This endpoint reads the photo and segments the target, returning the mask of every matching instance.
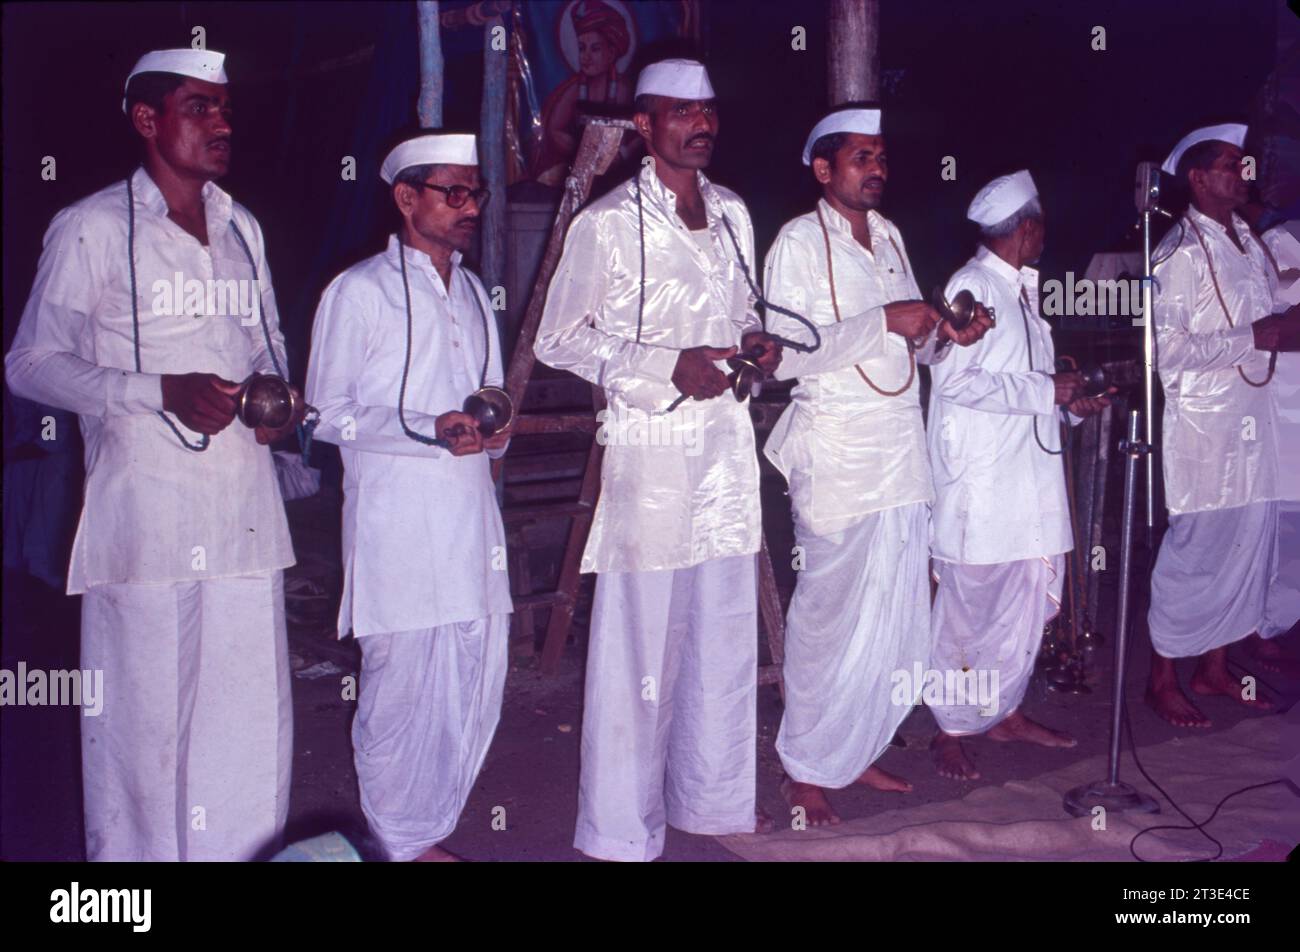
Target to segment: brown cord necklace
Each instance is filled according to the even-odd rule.
[[[1186,218],[1194,231],[1206,257],[1208,267],[1217,298],[1228,322],[1230,327],[1236,327],[1222,295],[1209,249],[1199,227],[1189,214]],[[1274,350],[1269,352],[1269,362],[1266,377],[1261,381],[1257,382],[1248,378],[1240,365],[1235,366],[1244,382],[1253,387],[1261,388],[1267,385],[1273,378],[1279,353]],[[1252,238],[1260,245],[1268,259],[1276,265],[1272,255],[1259,239],[1250,233]]]
[[[891,397],[897,396],[908,390],[914,380],[916,368],[915,347],[909,339],[907,345],[909,364],[909,372],[906,382],[898,390],[885,390],[876,385],[856,362],[854,367],[864,382],[873,390],[882,396]],[[833,255],[827,226],[819,205],[816,210],[823,236],[827,255],[827,261],[831,298],[836,323],[842,323],[842,318],[838,306],[833,264]],[[907,266],[906,261],[892,236],[886,234],[907,276]]]

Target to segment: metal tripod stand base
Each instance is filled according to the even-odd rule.
[[[1156,801],[1123,782],[1112,783],[1102,780],[1075,787],[1066,793],[1063,800],[1064,809],[1075,817],[1091,815],[1094,808],[1100,806],[1107,812],[1127,812],[1160,813],[1160,808]]]

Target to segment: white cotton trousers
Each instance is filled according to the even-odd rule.
[[[1300,620],[1300,502],[1288,501],[1279,504],[1279,518],[1276,566],[1276,573],[1266,595],[1265,619],[1259,631],[1264,638],[1272,638],[1285,633]]]
[[[1148,615],[1151,642],[1156,652],[1164,658],[1193,657],[1237,641],[1264,627],[1266,598],[1274,570],[1278,537],[1278,503],[1272,502],[1173,516],[1160,546],[1152,577],[1151,604]]]
[[[926,667],[931,655],[929,564],[929,506],[922,502],[876,512],[844,531],[823,537],[797,532],[802,561],[787,617],[784,665],[785,709],[776,745],[786,773],[796,781],[837,789],[855,781],[883,752],[920,695],[921,684],[908,691],[902,704],[893,688],[899,671],[911,683],[915,667]]]
[[[452,834],[485,758],[499,720],[508,662],[509,614],[495,614],[469,622],[448,624],[426,629],[358,637],[362,660],[357,711],[351,728],[362,809],[373,832],[392,861],[409,861]]]
[[[933,568],[938,584],[932,615],[934,642],[931,668],[943,678],[942,698],[932,698],[928,688],[922,693],[942,731],[957,736],[984,733],[1016,710],[1023,701],[1042,640],[1044,627],[1059,612],[1064,573],[1063,554],[996,564],[978,565],[934,561]],[[986,685],[991,703],[979,703],[968,690],[961,698],[947,689],[969,670],[973,677],[965,682]]]
[[[757,629],[756,559],[750,555],[712,560],[684,569],[651,572],[603,573],[597,578],[587,659],[576,848],[589,856],[609,860],[650,861],[662,854],[666,824],[691,833],[719,835],[753,831],[755,825]]]
[[[94,861],[245,861],[276,851],[287,818],[292,760],[292,705],[284,613],[283,572],[180,583],[103,584],[86,590],[82,604],[81,667],[103,670],[104,702],[100,716],[81,718],[81,734],[87,859]]]

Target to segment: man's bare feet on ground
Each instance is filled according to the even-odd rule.
[[[913,786],[903,778],[888,772],[876,765],[868,767],[854,783],[885,792],[899,792],[903,793],[912,792]]]
[[[935,736],[931,744],[931,748],[938,772],[943,777],[959,780],[978,780],[981,776],[974,764],[967,756],[959,738],[939,731]]]
[[[1052,730],[1027,718],[1022,712],[1016,710],[986,732],[986,736],[995,741],[1002,742],[1026,742],[1049,748],[1074,748],[1077,744],[1076,740],[1066,733]]]
[[[1195,693],[1205,696],[1222,695],[1233,699],[1246,706],[1255,710],[1266,711],[1272,710],[1274,706],[1272,702],[1257,696],[1251,700],[1245,697],[1245,687],[1241,680],[1235,678],[1224,668],[1214,668],[1204,671],[1199,665],[1189,684]]]
[[[1255,659],[1261,669],[1269,673],[1282,674],[1292,677],[1300,676],[1300,660],[1289,657],[1284,649],[1273,640],[1263,638],[1257,633],[1252,633],[1246,640],[1245,646],[1250,655]]]
[[[1176,727],[1193,728],[1210,728],[1212,723],[1187,697],[1175,682],[1157,687],[1149,684],[1145,696],[1146,703],[1153,708],[1158,715]]]
[[[462,862],[462,858],[444,849],[437,845],[434,845],[415,858],[412,862]]]
[[[780,786],[781,793],[792,811],[797,808],[802,808],[804,812],[804,823],[810,827],[840,824],[841,819],[832,809],[824,789],[815,785],[798,782],[786,775],[782,779]]]

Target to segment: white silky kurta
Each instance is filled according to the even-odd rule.
[[[677,215],[675,196],[648,165],[640,171],[645,241],[645,306],[639,344],[637,338],[641,256],[636,195],[631,179],[590,204],[573,219],[551,284],[534,348],[539,360],[605,388],[609,416],[630,426],[650,427],[681,394],[670,381],[680,350],[698,346],[737,347],[745,331],[760,328],[751,293],[722,219],[727,216],[750,269],[755,268],[751,219],[738,195],[699,176],[713,252],[708,255]],[[581,565],[581,572],[634,572],[686,568],[708,560],[758,552],[761,539],[757,457],[749,408],[726,395],[707,401],[688,401],[665,418],[683,427],[675,440],[645,446],[615,439],[606,446],[601,471],[601,491]]]
[[[85,446],[85,500],[72,553],[67,592],[82,593],[82,667],[103,670],[106,695],[103,713],[82,723],[82,753],[88,858],[109,860],[249,859],[280,836],[287,813],[292,734],[281,572],[295,560],[269,447],[257,445],[253,431],[235,421],[213,437],[206,452],[187,450],[162,420],[161,374],[209,371],[237,383],[253,372],[275,373],[267,335],[283,368],[284,350],[260,227],[252,215],[211,182],[202,187],[208,246],[167,218],[167,203],[145,170],[134,172],[136,295],[142,372],[135,372],[125,180],[61,210],[47,232],[37,275],[6,364],[7,383],[15,394],[78,413]],[[249,245],[262,283],[232,296],[209,294],[207,281],[252,281],[252,271],[231,225],[238,228]],[[259,295],[268,333],[259,326],[256,307],[239,311]],[[191,443],[200,437],[170,417]],[[185,285],[197,280],[200,293],[190,296]],[[183,299],[170,299],[178,281]]]
[[[766,444],[764,453],[789,482],[796,524],[812,534],[824,536],[848,528],[875,511],[933,499],[917,379],[901,395],[890,397],[875,392],[860,376],[855,364],[882,390],[898,390],[907,379],[909,364],[906,339],[886,331],[884,304],[921,297],[897,227],[874,211],[867,214],[873,244],[870,252],[853,238],[850,223],[823,199],[818,202],[830,236],[837,301],[842,322],[837,323],[831,297],[825,242],[815,211],[785,224],[766,259],[765,294],[773,303],[802,314],[820,327],[822,347],[809,355],[786,348],[777,376],[783,379],[799,378],[789,405],[778,420]],[[768,317],[770,329],[793,340],[809,340],[809,332],[792,319],[772,312]],[[933,333],[916,357],[920,363],[935,361]]]
[[[344,588],[338,621],[339,636],[399,632],[471,621],[512,610],[506,567],[504,530],[490,472],[490,459],[505,450],[455,457],[446,449],[414,441],[402,431],[397,412],[406,352],[406,309],[395,235],[384,251],[341,273],[324,291],[315,320],[306,397],[322,414],[314,438],[339,445],[344,465],[343,552]],[[454,256],[449,290],[427,256],[407,247],[406,260],[412,311],[412,350],[404,411],[410,429],[434,437],[436,416],[461,407],[465,397],[478,388],[484,359],[483,315],[487,315],[489,354],[487,384],[501,386],[502,366],[495,321],[482,283]]]
[[[943,561],[970,564],[993,564],[1057,555],[1073,548],[1061,456],[1045,453],[1035,438],[1035,419],[1038,437],[1049,450],[1061,449],[1054,383],[1055,358],[1050,325],[1038,315],[1038,272],[1029,266],[1017,270],[983,246],[950,280],[945,290],[949,300],[964,288],[996,313],[996,325],[971,347],[955,348],[949,358],[933,368],[927,436],[935,484],[933,556]]]
[[[1265,627],[1266,599],[1277,556],[1280,436],[1276,381],[1262,387],[1250,386],[1237,370],[1258,382],[1267,376],[1267,353],[1254,349],[1252,323],[1272,312],[1278,283],[1276,270],[1244,221],[1233,215],[1232,224],[1244,254],[1221,225],[1192,207],[1161,243],[1155,255],[1156,296],[1154,310],[1158,368],[1165,396],[1162,455],[1170,527],[1161,543],[1152,576],[1152,602],[1148,617],[1152,645],[1160,656],[1172,658],[1195,656],[1231,643]]]
[[[1287,632],[1300,618],[1300,353],[1279,354],[1275,376],[1270,386],[1277,401],[1279,429],[1279,524],[1276,574],[1266,599],[1265,619],[1259,633],[1266,638]],[[1265,232],[1263,238],[1281,272],[1274,310],[1280,312],[1300,302],[1300,220],[1294,220]]]
[[[909,365],[907,340],[886,330],[885,304],[921,297],[896,226],[874,211],[867,213],[871,251],[854,239],[849,221],[822,199],[817,204],[827,228],[825,235],[814,211],[784,225],[766,260],[765,294],[773,303],[802,314],[820,327],[822,347],[810,355],[787,349],[777,376],[798,379],[791,401],[770,436],[764,452],[789,483],[801,566],[787,617],[784,665],[785,711],[776,745],[787,774],[796,781],[834,788],[850,785],[884,750],[914,703],[893,704],[892,674],[928,662],[930,651],[928,565],[928,503],[933,498],[916,379],[896,397],[879,394],[861,378],[855,363],[883,390],[897,390],[907,381]],[[807,340],[810,334],[793,319],[772,312],[769,329],[792,339]],[[917,359],[927,362],[935,357],[932,334]],[[832,303],[827,237],[834,257],[835,299]]]

